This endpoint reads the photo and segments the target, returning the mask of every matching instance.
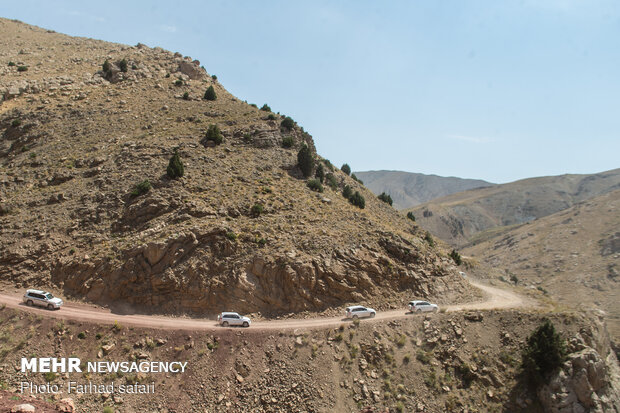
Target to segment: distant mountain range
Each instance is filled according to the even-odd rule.
[[[496,185],[483,180],[465,179],[454,177],[445,177],[398,171],[382,171],[369,171],[355,172],[356,176],[362,180],[367,188],[377,195],[384,192],[390,195],[393,200],[393,206],[397,209],[403,209],[410,208],[431,200],[455,193],[471,189]]]
[[[577,203],[609,192],[620,188],[620,168],[609,171],[585,175],[567,175],[531,178],[510,183],[475,189],[453,194],[422,204],[408,210],[413,212],[420,226],[452,245],[460,247],[486,239],[498,233],[506,231],[508,227],[531,221],[571,207]]]

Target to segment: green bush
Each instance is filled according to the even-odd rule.
[[[266,103],[259,109],[262,111],[272,112],[271,111],[271,110],[270,106]]]
[[[330,173],[329,172],[326,176],[326,182],[329,187],[333,189],[331,190],[337,190],[338,188],[338,183],[336,178],[334,174]]]
[[[110,62],[106,59],[103,64],[102,66],[102,70],[106,75],[110,73],[111,71],[111,66]]]
[[[286,148],[290,148],[293,147],[294,143],[294,138],[291,136],[286,136],[282,138],[282,147]]]
[[[556,331],[554,326],[549,319],[544,318],[543,323],[527,338],[526,345],[522,353],[522,366],[525,373],[536,382],[539,383],[546,379],[555,371],[563,365],[567,355],[566,342]]]
[[[220,129],[219,128],[216,124],[211,124],[208,129],[206,133],[206,137],[205,137],[207,141],[212,141],[217,145],[221,144],[223,141],[223,136]]]
[[[351,174],[351,178],[357,182],[363,185],[365,183],[360,179],[354,174]]]
[[[147,179],[137,184],[131,193],[132,196],[135,197],[139,196],[148,192],[149,192],[152,187],[150,181]]]
[[[184,174],[184,166],[181,160],[177,150],[176,149],[173,155],[170,159],[169,164],[167,168],[167,174],[170,178],[174,179],[182,177]]]
[[[453,249],[450,254],[450,256],[457,265],[461,265],[462,263],[462,259],[460,253],[459,253],[454,249]]]
[[[299,151],[297,156],[298,164],[304,177],[310,177],[314,168],[314,157],[309,147],[304,143]]]
[[[510,279],[510,281],[514,283],[516,285],[517,285],[519,281],[518,277],[514,274],[511,274]]]
[[[16,63],[12,61],[9,61],[8,64],[9,67],[14,66],[16,66]]]
[[[345,163],[345,164],[342,165],[340,169],[342,169],[340,170],[346,174],[346,175],[350,175],[351,173],[351,169],[349,165]]]
[[[325,171],[322,163],[319,162],[316,168],[315,174],[315,178],[316,178],[320,181],[321,185],[324,181],[325,177]]]
[[[431,234],[427,231],[425,234],[424,240],[432,247],[436,246],[433,238]]]
[[[127,72],[128,68],[128,63],[126,59],[124,57],[118,64],[121,72]]]
[[[20,119],[15,119],[11,122],[11,126],[15,128],[20,126],[21,124],[22,123]]]
[[[407,218],[415,222],[416,220],[414,215],[411,211],[407,213]]]
[[[365,207],[365,200],[363,196],[357,191],[355,191],[355,193],[349,198],[349,202],[353,205],[359,207],[360,209],[364,209]]]
[[[324,190],[323,186],[319,180],[317,179],[312,179],[307,182],[308,189],[309,188],[314,191],[319,192],[323,192]]]
[[[284,118],[281,123],[281,127],[285,128],[289,130],[293,129],[295,123],[293,119],[292,118],[287,116],[287,117]]]
[[[28,70],[28,67],[23,65],[22,66],[18,66],[17,71],[20,72],[24,72]]]
[[[180,86],[179,87],[184,85],[184,82],[182,78],[180,77],[175,81],[174,85],[176,86]]]
[[[217,98],[217,96],[214,88],[212,85],[205,91],[204,98],[206,100],[211,101],[215,101]]]
[[[267,116],[267,120],[275,120],[277,119],[276,115],[275,115],[272,113],[271,113]]]
[[[215,74],[211,76],[212,80],[217,81],[217,79],[218,79],[216,75]]]
[[[259,108],[258,107],[255,103],[252,103],[249,105],[255,108]]]
[[[226,233],[226,237],[231,241],[235,241],[236,240],[238,236],[234,232],[230,231]]]
[[[188,100],[190,99],[189,92],[185,91],[187,92],[184,92],[183,97],[184,100]]]
[[[260,216],[264,211],[264,209],[263,205],[259,203],[256,203],[252,206],[251,211],[252,215],[256,216]]]
[[[353,192],[350,186],[349,185],[345,185],[343,189],[342,194],[344,198],[349,199],[353,194]]]
[[[86,333],[84,332],[79,332],[81,333],[78,333],[77,337],[79,338],[77,339],[82,339],[82,340],[86,338]]]
[[[390,195],[385,193],[386,192],[382,192],[378,197],[378,199],[392,206],[393,202],[393,201]]]

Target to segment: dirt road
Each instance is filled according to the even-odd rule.
[[[0,294],[0,303],[10,308],[15,308],[36,313],[42,316],[79,321],[106,324],[120,323],[121,325],[172,330],[210,330],[221,329],[214,320],[192,318],[137,315],[114,314],[110,310],[85,304],[67,302],[60,310],[52,311],[40,308],[29,307],[23,304],[21,296],[9,294]],[[455,311],[512,308],[524,306],[524,299],[515,293],[475,282],[469,280],[472,285],[483,290],[486,296],[484,301],[458,305],[444,306],[447,312]],[[315,329],[329,327],[336,327],[349,320],[339,317],[324,318],[294,319],[259,321],[253,322],[249,331],[281,330],[286,329]],[[361,322],[373,322],[391,320],[413,316],[404,308],[402,309],[378,312],[375,318],[365,320]]]

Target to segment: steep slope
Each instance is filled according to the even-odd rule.
[[[608,313],[608,324],[616,339],[620,339],[620,189],[577,204],[565,210],[520,226],[498,236],[467,248],[462,251],[496,268],[505,269],[507,279],[514,274],[521,284],[536,286],[548,291],[552,296],[571,308],[598,308]]]
[[[457,178],[398,171],[382,171],[369,171],[355,172],[356,176],[362,180],[367,188],[377,195],[384,192],[392,196],[394,207],[398,209],[411,208],[420,204],[455,193],[477,188],[496,185],[483,180]]]
[[[420,225],[445,241],[456,246],[463,246],[479,237],[483,239],[497,232],[506,231],[504,227],[523,223],[552,214],[570,207],[576,203],[620,188],[620,168],[609,171],[587,175],[567,175],[532,178],[486,188],[475,189],[434,200],[411,209]]]
[[[421,237],[422,231],[346,175],[324,163],[335,184],[320,194],[309,189],[297,165],[297,152],[304,143],[314,152],[313,138],[297,125],[282,126],[283,116],[253,107],[231,95],[193,59],[140,44],[134,47],[62,35],[13,21],[0,20],[0,187],[0,278],[14,285],[43,287],[128,311],[210,314],[226,309],[270,315],[306,310],[317,311],[349,302],[369,302],[380,308],[415,295],[450,300],[469,295],[469,290],[444,252],[428,246]],[[170,157],[177,150],[186,172],[182,179],[169,179],[166,172]],[[345,183],[366,197],[366,209],[354,207],[340,194]],[[204,139],[211,124],[221,127],[224,139],[221,145]],[[141,194],[136,185],[148,179],[151,189]],[[213,87],[218,99],[202,99],[208,87]]]

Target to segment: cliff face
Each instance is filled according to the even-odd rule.
[[[0,274],[3,280],[17,286],[44,287],[78,298],[148,311],[208,313],[230,308],[267,314],[306,310],[320,310],[350,302],[366,301],[380,308],[415,296],[453,300],[470,296],[469,290],[444,252],[429,245],[420,237],[424,233],[358,183],[318,156],[312,137],[298,125],[282,125],[285,116],[244,103],[227,92],[195,59],[140,44],[134,47],[66,36],[12,21],[0,20],[0,188]],[[322,194],[309,189],[297,164],[297,152],[305,143],[328,174]],[[184,177],[174,180],[165,175],[169,160],[176,150],[184,166]],[[365,209],[354,207],[341,194],[345,184],[366,197]],[[221,128],[223,141],[219,146],[205,136],[212,124]],[[208,87],[213,87],[217,100],[203,99]]]

